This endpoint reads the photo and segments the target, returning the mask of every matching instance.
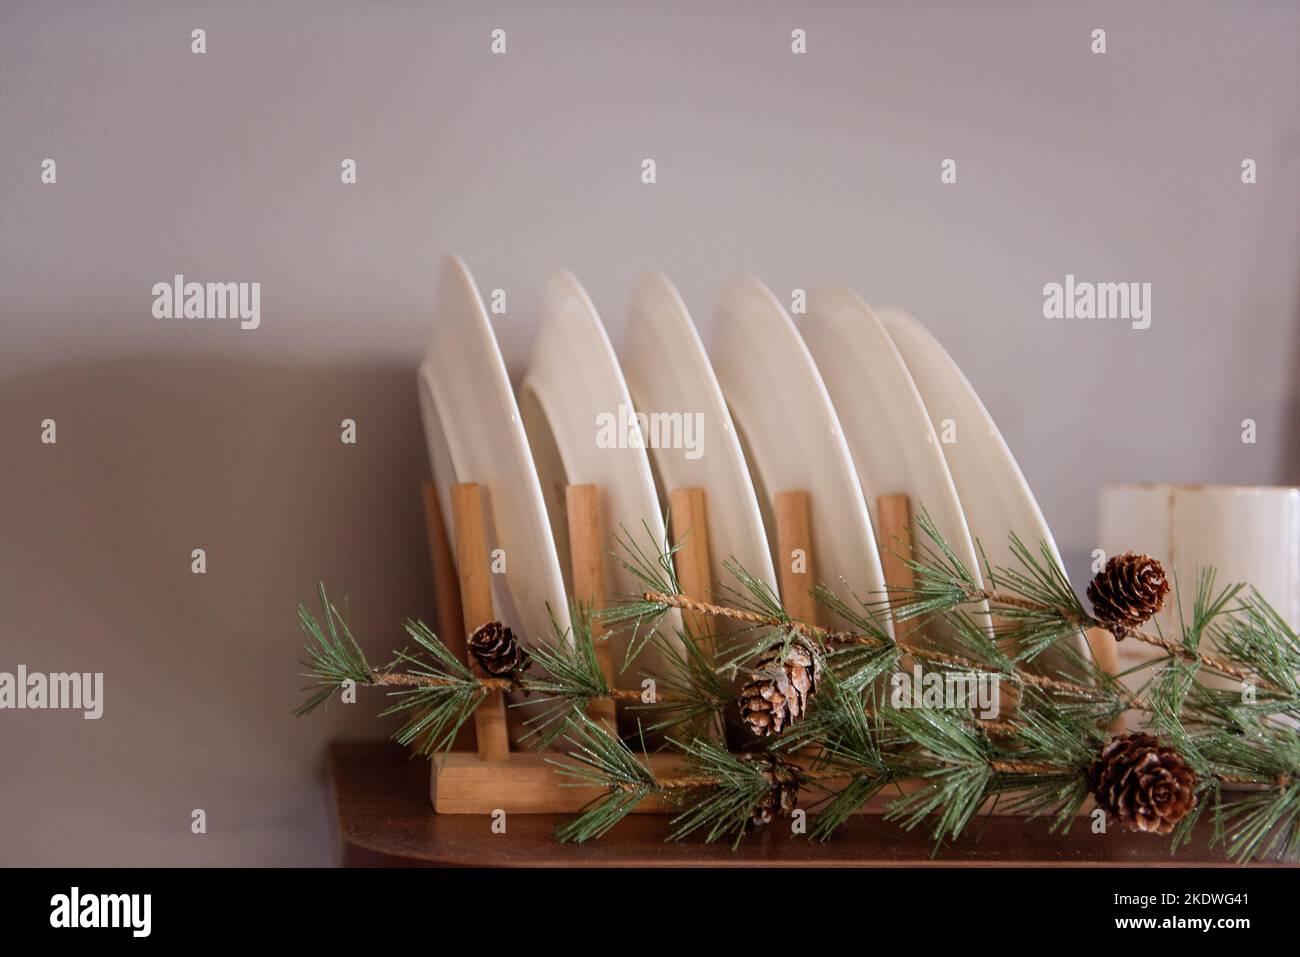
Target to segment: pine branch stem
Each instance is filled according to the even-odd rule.
[[[368,684],[379,686],[438,687],[444,687],[461,684],[455,680],[432,675],[428,675],[405,672],[371,672]],[[519,686],[510,678],[476,678],[480,687],[485,691],[496,690],[505,691],[514,690]]]
[[[771,627],[786,627],[794,629],[805,635],[833,644],[857,644],[882,648],[887,643],[871,635],[844,631],[836,631],[795,619],[763,615],[742,609],[700,601],[681,594],[671,594],[655,591],[646,591],[643,596],[645,600],[704,615]],[[952,668],[998,674],[1004,673],[967,657],[937,651],[903,641],[894,641],[895,646],[916,658]],[[1017,669],[1015,679],[1038,687],[1090,697],[1096,695],[1096,689],[1090,686],[1030,673]]]
[[[1271,780],[1261,780],[1257,777],[1239,775],[1221,774],[1216,776],[1218,780],[1225,783],[1262,785],[1266,787],[1270,786],[1282,789],[1290,787],[1294,779],[1288,774],[1279,774]]]
[[[404,672],[378,671],[370,673],[368,684],[375,686],[444,687],[461,683],[454,680],[437,676]],[[476,681],[484,691],[514,691],[523,689],[523,683],[510,678],[480,677]],[[611,689],[607,694],[591,695],[593,700],[604,699],[619,701],[640,701],[644,692],[638,689]],[[658,693],[654,703],[683,703],[690,700],[686,696]]]
[[[1289,691],[1261,678],[1252,679],[1250,675],[1214,656],[1204,653],[1193,653],[1179,644],[1168,639],[1134,630],[1127,635],[1145,643],[1161,648],[1174,657],[1188,663],[1198,663],[1227,675],[1244,684],[1254,682],[1257,686],[1281,695],[1289,695]]]
[[[1103,622],[1091,616],[1080,616],[1065,609],[1048,605],[1003,592],[987,589],[969,589],[966,594],[973,602],[982,600],[995,604],[1055,615],[1082,628],[1099,628],[1106,631],[1117,642],[1129,637],[1161,649],[1170,655],[1188,663],[1198,663],[1245,683],[1251,681],[1251,676],[1216,656],[1189,650],[1179,643],[1163,637],[1138,630],[1129,631],[1121,636]],[[1285,689],[1260,679],[1258,685],[1278,694],[1290,694]]]
[[[879,776],[887,772],[878,767],[865,765],[860,767],[842,766],[823,768],[801,768],[790,770],[763,770],[764,775],[774,782],[801,783],[840,780],[861,775],[866,776]],[[727,784],[727,780],[721,776],[706,774],[685,774],[681,775],[655,776],[652,788],[657,791],[676,791]],[[1054,774],[1062,772],[1059,765],[998,759],[988,762],[991,769],[998,772],[1013,774]],[[633,791],[646,785],[634,782],[620,782],[609,784],[612,790]]]
[[[861,775],[879,775],[885,773],[878,767],[865,765],[860,767],[842,766],[827,768],[763,771],[774,782],[783,781],[801,783],[836,780]],[[723,777],[707,774],[656,776],[652,788],[657,791],[671,791],[713,786],[727,783]],[[993,759],[987,765],[996,772],[1021,775],[1058,774],[1063,771],[1060,764],[1025,762],[1008,759]],[[1279,775],[1272,780],[1261,780],[1257,777],[1221,774],[1215,776],[1220,782],[1236,784],[1252,784],[1282,788],[1290,787],[1294,780],[1288,775]],[[611,789],[631,791],[643,786],[633,782],[619,782],[610,784]]]

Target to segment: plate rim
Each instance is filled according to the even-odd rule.
[[[531,452],[505,362],[480,293],[467,264],[458,254],[447,254],[440,258],[438,283],[451,282],[463,298],[476,341],[473,347],[481,352],[495,403],[510,425],[502,431],[507,437],[514,468],[519,473],[535,532],[541,537],[538,553],[543,579],[538,590],[548,594],[549,614],[561,630],[572,640],[568,604],[550,524]],[[438,400],[443,391],[433,370],[438,364],[432,345],[421,361],[417,375],[449,454],[457,483],[461,481],[465,454],[463,443],[448,426],[443,404]],[[437,493],[446,529],[451,530],[450,486],[439,479]],[[524,634],[526,643],[535,644],[545,637]],[[434,323],[443,321],[435,315]]]
[[[598,309],[578,277],[570,270],[562,268],[551,272],[544,283],[539,312],[537,335],[520,383],[519,394],[523,395],[525,389],[532,390],[551,431],[558,431],[549,404],[548,388],[538,388],[539,377],[546,374],[538,365],[547,347],[547,338],[553,335],[565,339],[561,334],[562,317],[559,310],[553,308],[553,298],[572,295],[579,304],[582,314],[582,335],[587,337],[583,344],[589,347],[584,360],[600,360],[600,372],[616,395],[616,399],[632,412],[636,411],[627,383]],[[647,448],[627,449],[635,456],[637,495],[655,504],[650,515],[638,515],[637,522],[645,521],[659,542],[667,541],[667,531],[654,482]],[[674,609],[670,614],[666,640],[678,642],[671,623],[680,620]],[[614,529],[604,529],[606,536],[612,536]],[[634,535],[638,532],[635,528],[628,531]]]
[[[711,359],[690,311],[677,287],[664,271],[652,270],[638,276],[634,281],[628,301],[628,325],[624,339],[629,338],[637,321],[638,311],[651,318],[666,314],[672,316],[673,332],[680,340],[678,359],[685,360],[701,392],[701,398],[710,405],[709,411],[722,426],[724,447],[744,493],[744,502],[732,502],[730,507],[743,509],[745,533],[750,549],[757,557],[760,567],[746,566],[746,571],[775,591],[779,585],[768,545],[768,537],[747,461]],[[711,572],[721,570],[723,561],[734,556],[720,555],[711,541],[710,556]],[[650,304],[656,300],[665,308],[652,308]],[[713,575],[714,585],[727,579]]]
[[[715,348],[731,321],[727,317],[732,308],[731,304],[743,297],[756,297],[767,309],[775,328],[781,329],[794,354],[794,365],[801,370],[821,413],[830,424],[830,436],[822,430],[823,440],[829,442],[837,469],[842,472],[841,479],[856,492],[856,499],[847,503],[836,503],[840,507],[849,509],[857,515],[859,537],[865,538],[866,554],[864,562],[867,578],[875,578],[876,585],[867,589],[872,595],[885,588],[884,572],[874,525],[861,488],[856,469],[838,414],[812,355],[785,307],[768,286],[754,275],[745,273],[732,276],[721,287],[715,300],[714,323],[711,339]],[[886,618],[881,625],[893,636],[893,623]],[[836,578],[818,578],[830,585]],[[841,569],[835,575],[842,580],[844,574]]]
[[[1003,465],[1008,466],[1007,473],[1013,480],[1011,485],[1021,503],[1028,506],[1028,512],[1060,568],[1065,572],[1065,565],[1053,534],[1012,451],[981,398],[957,363],[934,334],[908,310],[895,305],[886,305],[875,311],[897,346],[898,337],[893,327],[911,329],[928,355],[937,360],[956,384],[956,389],[974,411],[980,428],[975,429],[976,441],[991,441]],[[1094,660],[1099,659],[1081,630],[1075,643],[1075,651]],[[957,489],[964,514],[971,510]],[[955,485],[957,480],[955,471],[949,461]],[[972,529],[972,541],[979,542]]]

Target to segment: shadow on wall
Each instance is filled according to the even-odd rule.
[[[131,357],[64,366],[0,381],[5,455],[0,465],[0,604],[5,609],[0,670],[104,672],[104,714],[95,722],[69,712],[12,711],[4,715],[4,787],[0,789],[0,858],[6,864],[317,864],[331,861],[320,759],[330,736],[382,738],[393,726],[374,718],[380,702],[363,690],[359,701],[297,720],[290,713],[300,700],[302,645],[294,608],[324,580],[340,607],[345,600],[357,638],[377,662],[405,643],[401,623],[408,616],[435,620],[418,484],[429,473],[417,408],[414,363],[313,367],[297,363],[188,357]],[[341,420],[356,420],[356,445],[341,442]],[[40,441],[44,419],[55,421],[57,443]],[[195,809],[206,812],[207,834],[191,832]],[[195,548],[205,550],[206,573],[193,573]]]
[[[1287,409],[1284,420],[1284,426],[1286,430],[1286,445],[1280,467],[1278,479],[1279,484],[1290,485],[1300,485],[1300,290],[1297,290],[1297,311],[1293,331],[1293,337],[1291,349],[1291,371],[1287,378]]]

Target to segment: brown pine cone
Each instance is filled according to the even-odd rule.
[[[1196,806],[1196,773],[1175,750],[1160,745],[1157,737],[1141,732],[1114,736],[1105,746],[1088,771],[1089,788],[1100,806],[1129,829],[1166,835]]]
[[[809,700],[815,692],[820,666],[817,656],[803,642],[795,640],[787,648],[782,644],[775,645],[761,656],[756,663],[753,676],[744,686],[739,697],[740,715],[757,737],[777,734],[801,718],[806,712]]]
[[[1163,608],[1170,587],[1161,563],[1149,556],[1128,552],[1108,559],[1105,568],[1094,577],[1087,589],[1087,596],[1093,606],[1095,617],[1120,640],[1129,635]]]
[[[775,756],[770,756],[771,767],[768,776],[771,786],[769,790],[751,810],[751,823],[756,826],[767,825],[777,815],[789,818],[797,807],[799,783],[798,769],[793,765]]]
[[[528,669],[530,662],[529,657],[517,640],[511,629],[498,621],[490,621],[477,628],[469,638],[468,649],[485,673],[494,677],[507,677]]]

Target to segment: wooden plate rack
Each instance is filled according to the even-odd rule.
[[[471,736],[464,728],[455,749],[432,760],[430,796],[436,812],[443,814],[536,813],[575,813],[600,794],[599,788],[567,786],[544,754],[511,749],[511,732],[503,693],[495,690],[475,710]],[[484,510],[486,491],[476,483],[461,483],[451,486],[452,528],[448,536],[432,482],[424,485],[423,498],[441,638],[479,673],[466,651],[466,636],[494,617]],[[774,499],[778,554],[789,557],[802,550],[804,562],[779,561],[779,589],[793,618],[815,622],[819,610],[810,593],[814,581],[809,495],[802,490],[779,492]],[[605,574],[605,539],[597,486],[572,484],[566,488],[566,507],[571,560],[572,597],[596,609],[607,601]],[[707,503],[703,488],[682,488],[670,493],[671,537],[682,546],[674,555],[676,573],[686,595],[708,601],[713,589],[707,522]],[[895,495],[879,499],[879,541],[891,543],[884,566],[886,581],[891,587],[911,585],[911,571],[902,557],[911,541],[911,514],[907,496]],[[677,755],[651,754],[647,757],[656,774],[681,768],[681,760]],[[607,680],[614,682],[613,654],[606,642],[596,642],[597,654]],[[615,701],[593,702],[591,717],[614,722]],[[686,629],[698,635],[714,629],[688,612],[683,615]],[[638,805],[637,814],[667,810],[653,798]]]

